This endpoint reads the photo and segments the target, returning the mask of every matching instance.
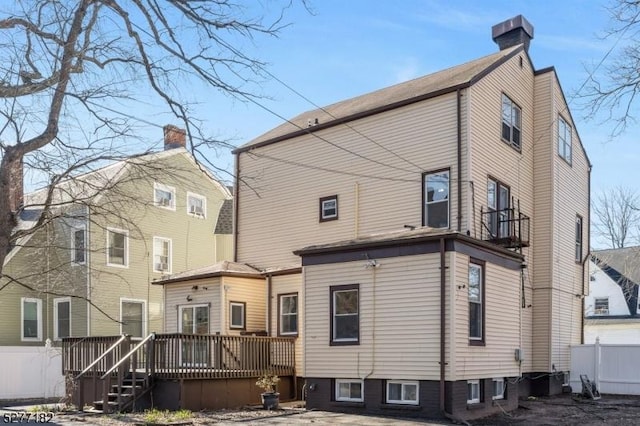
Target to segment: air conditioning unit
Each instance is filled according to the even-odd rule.
[[[158,200],[158,205],[163,206],[170,206],[170,199],[166,198],[162,198]]]
[[[168,269],[168,264],[166,263],[156,263],[156,270],[161,271],[167,271]]]
[[[190,213],[195,215],[202,216],[203,214],[203,209],[201,206],[193,205],[191,206],[190,207]]]

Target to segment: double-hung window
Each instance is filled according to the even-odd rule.
[[[594,314],[597,315],[608,315],[609,313],[609,301],[608,297],[604,297],[602,298],[595,298],[594,301]]]
[[[54,340],[59,340],[62,338],[71,336],[71,298],[56,298],[54,301]]]
[[[560,115],[558,118],[558,153],[560,157],[564,159],[567,163],[572,164],[572,133],[571,126]]]
[[[336,401],[363,402],[363,381],[359,380],[345,379],[335,379],[335,397]]]
[[[519,150],[521,149],[521,109],[507,96],[503,94],[502,97],[502,139],[515,148]]]
[[[109,228],[107,230],[107,264],[111,266],[115,266],[128,267],[128,231]]]
[[[21,298],[21,341],[42,341],[42,300],[35,298]]]
[[[333,196],[324,197],[320,198],[320,216],[319,221],[322,222],[338,219],[338,195],[331,195]]]
[[[204,218],[206,217],[206,198],[203,196],[189,192],[187,192],[187,214],[197,217]]]
[[[423,175],[424,204],[423,211],[423,226],[435,228],[449,228],[449,170],[445,170],[431,173],[427,173]]]
[[[154,183],[154,204],[159,207],[171,210],[175,210],[176,206],[175,193],[175,188],[165,185],[158,183]]]
[[[72,230],[71,251],[72,255],[72,260],[73,264],[84,264],[86,261],[86,232],[84,227],[80,228],[75,228]]]
[[[296,292],[295,294],[283,294],[279,295],[279,335],[296,335],[298,332],[298,296]]]
[[[158,237],[154,237],[153,240],[154,251],[153,258],[153,272],[167,273],[167,274],[171,273],[171,265],[172,261],[171,257],[172,245],[172,240],[167,238]]]
[[[330,288],[331,296],[331,345],[359,344],[359,285],[353,285],[333,286]]]
[[[469,312],[469,336],[470,344],[475,345],[480,345],[484,344],[484,271],[484,265],[477,261],[471,261],[468,270],[469,277],[468,290]]]
[[[419,401],[418,394],[419,385],[418,382],[412,381],[387,381],[386,402],[392,404],[403,404],[418,405]]]

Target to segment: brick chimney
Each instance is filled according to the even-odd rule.
[[[524,43],[526,52],[528,51],[530,42],[534,35],[534,29],[530,22],[525,19],[521,14],[492,27],[492,38],[499,46],[500,50],[503,50]]]
[[[18,208],[22,206],[24,198],[23,175],[23,161],[21,157],[20,159],[11,161],[8,165],[9,187],[9,203],[11,211],[14,212],[18,210]]]
[[[164,133],[164,150],[168,150],[178,148],[186,148],[186,131],[177,127],[173,125],[166,125],[163,127]]]

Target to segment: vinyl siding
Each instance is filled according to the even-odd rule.
[[[223,325],[222,330],[222,334],[229,335],[239,335],[243,331],[266,331],[266,288],[265,279],[229,277],[223,277],[222,284],[222,311],[221,320]],[[230,320],[230,302],[245,302],[245,330],[233,329],[229,328]]]
[[[164,328],[167,333],[172,333],[181,332],[179,325],[179,307],[183,306],[209,304],[209,333],[213,334],[221,332],[221,308],[220,304],[221,296],[221,279],[220,277],[206,279],[196,280],[180,283],[172,283],[164,286],[165,302],[165,321]],[[188,301],[186,296],[191,296],[192,300]],[[192,289],[195,286],[199,286],[197,290]]]
[[[455,335],[455,372],[453,377],[449,376],[447,380],[461,380],[496,377],[519,376],[519,366],[514,357],[514,349],[521,348],[520,335],[521,320],[519,316],[521,312],[520,290],[520,272],[512,270],[487,262],[484,269],[485,273],[485,346],[470,346],[469,341],[469,304],[468,291],[469,257],[456,252],[454,294],[456,318]]]
[[[457,137],[456,122],[456,94],[453,93],[351,122],[348,126],[337,126],[315,132],[323,140],[307,135],[256,149],[238,156],[240,176],[238,207],[238,261],[261,267],[299,265],[301,260],[291,252],[309,245],[353,238],[357,235],[403,229],[404,225],[420,226],[422,222],[422,173],[450,167],[450,225],[455,228],[456,218]],[[319,222],[319,198],[338,194],[338,220]]]
[[[278,327],[279,300],[278,295],[283,294],[298,293],[298,333],[295,344],[296,372],[298,376],[304,376],[304,345],[303,347],[304,337],[305,319],[303,301],[302,274],[293,274],[291,275],[281,275],[272,277],[271,315],[270,322],[271,325],[270,336],[278,336],[279,332]]]
[[[109,214],[105,215],[93,214],[89,238],[91,246],[91,298],[100,301],[100,308],[112,317],[120,318],[120,297],[147,301],[147,332],[163,332],[164,315],[162,287],[150,284],[155,279],[160,278],[162,274],[153,271],[153,236],[171,239],[171,274],[208,265],[214,262],[215,251],[213,231],[225,195],[183,155],[173,155],[142,169],[132,169],[122,177],[118,189],[106,192],[100,201]],[[129,231],[129,265],[125,268],[106,266],[106,232],[107,227]],[[91,335],[112,335],[120,333],[120,326],[93,307],[91,311]],[[176,204],[175,211],[153,206],[154,181],[175,188]],[[187,191],[206,196],[206,218],[195,217],[187,214]]]
[[[306,319],[305,324],[305,372],[307,377],[370,378],[386,378],[419,380],[435,380],[439,379],[440,305],[440,254],[424,255],[379,259],[380,268],[365,268],[365,262],[354,262],[304,267]],[[359,284],[360,344],[351,346],[330,346],[330,285]]]

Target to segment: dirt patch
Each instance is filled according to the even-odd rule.
[[[469,422],[473,425],[526,425],[538,426],[577,425],[584,426],[608,424],[619,426],[634,426],[640,424],[640,396],[603,395],[600,400],[592,400],[570,395],[559,396],[530,399],[521,401],[517,410]]]

